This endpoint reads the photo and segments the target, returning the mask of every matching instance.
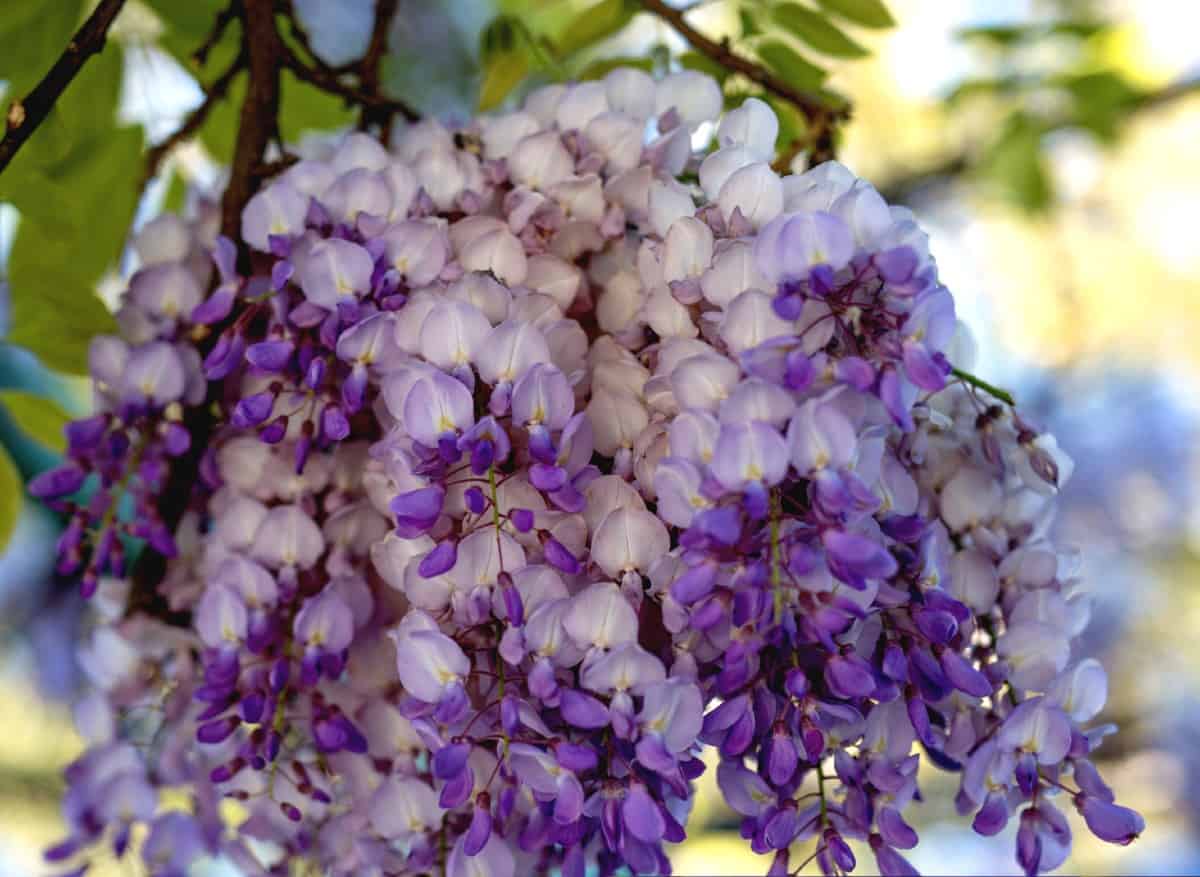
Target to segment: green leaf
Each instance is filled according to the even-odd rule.
[[[757,43],[755,50],[762,61],[773,71],[794,87],[801,90],[814,90],[822,84],[827,76],[826,72],[803,57],[781,40],[770,38]]]
[[[591,62],[578,73],[576,78],[583,80],[601,79],[614,69],[621,67],[632,67],[643,70],[649,73],[653,71],[653,63],[651,59],[647,58],[621,57],[614,57],[598,59]]]
[[[8,452],[0,446],[0,550],[7,546],[14,530],[22,507],[24,494],[22,480]]]
[[[742,38],[750,38],[761,35],[763,31],[759,18],[757,14],[758,10],[753,7],[742,6],[738,8],[738,15]]]
[[[986,152],[980,170],[996,192],[1030,213],[1037,213],[1045,210],[1053,200],[1052,183],[1042,155],[1042,125],[1022,113],[1016,113],[1009,120],[1001,134]]]
[[[208,34],[221,10],[228,5],[227,0],[149,0],[149,4],[157,16],[168,29],[180,37],[194,42],[193,51]]]
[[[527,41],[523,39],[518,26],[506,16],[499,16],[482,32],[480,41],[483,73],[478,102],[478,109],[484,111],[492,109],[499,105],[525,77],[529,69],[529,59],[527,53]]]
[[[354,112],[343,99],[320,90],[298,80],[289,72],[284,71],[281,84],[280,121],[281,132],[285,142],[295,143],[304,132],[333,130],[352,123],[354,119]],[[230,105],[238,108],[237,102]]]
[[[523,52],[514,50],[492,54],[483,61],[483,74],[478,101],[478,110],[487,111],[498,106],[524,78],[528,71],[528,60]]]
[[[810,46],[818,51],[835,57],[854,58],[866,56],[868,51],[832,24],[821,14],[798,3],[789,2],[775,6],[773,10],[773,18],[779,25]]]
[[[559,56],[568,56],[616,34],[629,24],[638,9],[637,5],[626,0],[601,0],[582,10],[563,28],[555,42]]]
[[[882,0],[818,0],[819,5],[828,12],[839,16],[854,24],[869,28],[884,29],[895,26],[895,21]]]
[[[81,375],[86,372],[86,349],[93,334],[115,330],[113,318],[94,293],[103,271],[119,257],[136,205],[143,139],[139,127],[114,129],[72,155],[71,161],[58,168],[60,177],[25,178],[22,183],[31,192],[45,191],[45,198],[66,198],[72,207],[58,223],[45,221],[44,210],[32,209],[36,203],[26,200],[16,202],[25,209],[9,262],[12,327],[8,340],[28,348],[52,368]]]
[[[678,60],[683,67],[710,75],[722,84],[729,75],[730,70],[707,56],[694,51],[688,51],[679,55]]]
[[[1009,48],[1028,39],[1037,29],[1035,25],[1015,24],[997,24],[967,27],[958,29],[954,34],[958,39],[986,44],[999,48]]]
[[[9,81],[9,95],[14,98],[25,95],[47,72],[63,51],[80,22],[83,3],[79,0],[56,0],[50,3],[7,1],[0,5],[0,79]]]
[[[18,390],[0,391],[0,400],[24,432],[34,439],[52,450],[61,453],[65,450],[66,444],[64,430],[71,416],[52,400]]]
[[[1128,118],[1130,109],[1144,99],[1145,93],[1114,71],[1097,71],[1092,73],[1067,75],[1055,79],[1054,83],[1065,89],[1073,101],[1072,123],[1088,129],[1104,142],[1112,142],[1116,137],[1121,126]]]

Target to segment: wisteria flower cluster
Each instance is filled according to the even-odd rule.
[[[825,874],[849,873],[864,854],[883,875],[915,874],[902,853],[919,841],[907,818],[922,760],[961,777],[955,805],[986,836],[1016,820],[1016,858],[1029,875],[1057,868],[1070,851],[1069,807],[1103,840],[1127,844],[1143,830],[1142,817],[1119,804],[1088,758],[1111,728],[1089,725],[1106,701],[1106,674],[1095,660],[1072,661],[1071,642],[1088,620],[1072,556],[1047,541],[1057,490],[1070,475],[1070,459],[984,384],[958,369],[955,309],[914,218],[835,162],[782,178],[770,166],[779,124],[768,105],[752,97],[725,114],[718,84],[695,71],[655,79],[621,68],[599,81],[541,87],[517,110],[454,129],[426,120],[401,130],[390,148],[362,133],[285,170],[246,205],[239,242],[217,237],[212,209],[154,220],[135,242],[141,262],[120,307],[121,338],[97,338],[90,353],[97,414],[69,427],[69,460],[32,487],[70,519],[59,548],[61,571],[79,573],[97,621],[79,655],[96,688],[76,709],[89,749],[67,772],[67,836],[47,857],[79,870],[107,848],[123,856],[136,834],[151,873],[177,876],[202,857],[222,856],[249,874],[283,873],[298,860],[331,875],[670,873],[668,846],[684,840],[695,780],[709,767],[770,875],[794,874],[814,857]],[[130,587],[133,545],[169,558],[154,595]],[[177,525],[160,511],[172,471],[198,459]]]

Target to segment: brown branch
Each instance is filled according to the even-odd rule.
[[[202,68],[207,62],[208,56],[211,51],[220,41],[228,26],[241,15],[241,0],[233,0],[219,12],[208,35],[203,42],[192,54],[193,60]]]
[[[849,108],[831,106],[817,95],[794,88],[784,80],[777,77],[760,65],[733,51],[726,41],[719,42],[706,36],[687,22],[684,10],[673,8],[661,0],[641,0],[641,6],[665,22],[699,52],[723,67],[739,74],[762,87],[765,91],[793,105],[805,116],[809,129],[806,145],[811,150],[813,163],[833,157],[832,133],[835,123],[849,117]]]
[[[375,18],[370,42],[366,53],[358,66],[361,90],[368,94],[381,95],[381,84],[382,62],[386,52],[388,34],[400,0],[376,0]],[[364,107],[360,117],[359,130],[365,130],[373,123],[379,124],[383,141],[388,141],[394,111]]]
[[[179,128],[161,142],[148,151],[143,179],[143,185],[156,175],[163,160],[177,145],[194,136],[204,124],[215,105],[224,99],[233,81],[246,65],[246,57],[243,51],[235,59],[233,63],[204,90],[205,96],[201,104],[190,113]]]
[[[280,94],[280,76],[284,47],[276,27],[272,0],[245,0],[243,12],[243,48],[248,62],[249,80],[240,116],[230,180],[222,200],[222,234],[237,240],[242,209],[259,188],[261,181],[255,170],[263,163],[270,141],[277,135]]]
[[[348,102],[368,109],[400,115],[411,122],[420,118],[420,114],[403,101],[395,100],[379,94],[366,92],[361,88],[347,84],[341,80],[335,70],[319,62],[312,67],[307,64],[284,45],[282,53],[282,63],[300,79],[328,93],[341,97]]]
[[[90,57],[103,49],[109,29],[123,6],[125,0],[101,0],[98,6],[70,40],[64,52],[43,78],[24,99],[15,101],[7,111],[5,136],[0,142],[0,173],[5,169],[19,150],[50,113],[54,105]]]

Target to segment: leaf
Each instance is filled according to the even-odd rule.
[[[22,480],[8,452],[0,446],[0,550],[4,549],[8,544],[16,525],[22,507],[24,494]]]
[[[653,71],[653,61],[648,58],[619,57],[602,58],[592,61],[578,73],[576,78],[583,80],[601,79],[614,69],[622,67],[633,67],[649,73]]]
[[[988,150],[983,159],[981,170],[997,192],[1028,212],[1037,213],[1048,207],[1053,198],[1052,183],[1042,155],[1042,128],[1036,121],[1021,113],[1016,113],[1009,120],[1001,134]]]
[[[526,41],[522,38],[519,27],[507,16],[498,16],[482,31],[480,44],[483,69],[483,74],[478,101],[478,109],[483,112],[499,105],[524,78],[530,68],[526,48]]]
[[[601,0],[582,10],[563,28],[555,42],[559,56],[568,56],[616,34],[629,24],[637,10],[637,6],[627,0]]]
[[[198,48],[200,43],[210,31],[218,15],[227,4],[226,0],[150,0],[149,5],[165,26],[175,34],[194,43],[191,50]]]
[[[14,98],[25,95],[47,72],[63,51],[81,19],[82,0],[57,0],[51,3],[22,2],[7,0],[0,7],[0,78],[9,82],[9,94]]]
[[[15,390],[0,391],[0,400],[24,432],[37,441],[58,453],[62,453],[66,446],[64,430],[71,417],[54,401],[26,392]]]
[[[1000,48],[1006,48],[1011,47],[1026,40],[1036,32],[1037,28],[1032,25],[1016,24],[998,24],[967,27],[958,29],[954,35],[961,40],[978,42]]]
[[[524,52],[511,50],[506,52],[494,53],[483,61],[483,74],[478,101],[478,109],[483,112],[493,109],[501,103],[524,78],[528,71],[528,62]]]
[[[882,0],[818,0],[819,5],[827,11],[843,18],[850,22],[867,28],[884,29],[893,27],[896,23]]]
[[[869,52],[827,20],[823,15],[798,3],[789,2],[775,6],[772,14],[776,23],[819,52],[836,57],[850,58],[865,57]]]
[[[1114,71],[1099,71],[1085,74],[1076,74],[1060,77],[1053,82],[1064,88],[1073,100],[1072,122],[1093,132],[1097,137],[1106,142],[1111,142],[1116,138],[1119,128],[1128,118],[1130,109],[1144,99],[1145,93]]]
[[[723,83],[730,73],[729,69],[703,54],[693,51],[688,51],[679,55],[678,60],[683,67],[710,75],[719,82]]]
[[[329,94],[298,80],[288,71],[282,75],[280,111],[280,129],[285,142],[297,142],[303,133],[311,131],[328,131],[350,124],[354,118],[354,112],[343,99]]]
[[[12,327],[8,340],[32,351],[52,368],[76,374],[86,373],[86,349],[93,334],[115,330],[113,318],[95,295],[95,287],[105,269],[119,257],[137,201],[142,135],[138,127],[114,129],[72,157],[72,161],[59,168],[61,178],[27,179],[25,183],[33,193],[40,189],[69,198],[70,210],[61,224],[48,223],[26,202],[26,212],[18,228],[9,266]]]
[[[755,51],[763,62],[773,71],[794,87],[801,90],[814,90],[822,84],[827,76],[826,72],[803,57],[785,43],[777,39],[769,38],[757,44]]]

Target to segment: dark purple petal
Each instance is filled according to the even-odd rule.
[[[639,783],[635,783],[630,789],[621,806],[622,821],[626,829],[636,838],[646,843],[654,844],[661,840],[665,832],[665,821],[657,803],[652,799],[645,787]]]
[[[1092,833],[1102,840],[1121,845],[1128,845],[1145,831],[1145,822],[1143,817],[1134,810],[1106,801],[1102,798],[1080,795],[1076,799],[1076,804]]]
[[[439,543],[423,557],[418,566],[418,571],[421,576],[427,578],[432,578],[442,574],[454,567],[457,560],[457,543],[450,538]]]
[[[570,724],[576,727],[589,730],[604,727],[609,724],[609,713],[607,707],[600,701],[594,697],[572,689],[562,690],[561,703],[561,711],[564,719]]]

